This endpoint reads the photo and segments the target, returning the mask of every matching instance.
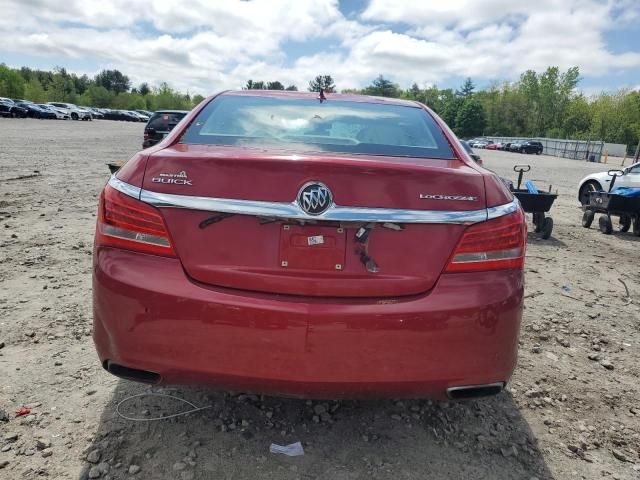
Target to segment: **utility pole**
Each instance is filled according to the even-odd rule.
[[[634,163],[636,163],[639,161],[640,157],[640,142],[639,142],[636,149],[634,157]]]

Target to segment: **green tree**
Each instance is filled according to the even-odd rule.
[[[379,75],[372,83],[372,84],[364,89],[364,93],[368,95],[372,95],[386,97],[399,97],[401,92],[397,84],[395,84],[389,80],[384,78],[383,75]]]
[[[146,82],[144,82],[139,85],[138,89],[137,89],[140,94],[144,96],[148,95],[151,91],[151,90],[148,83]]]
[[[456,90],[456,95],[460,96],[465,97],[469,96],[473,94],[475,89],[475,85],[472,80],[471,78],[467,78],[464,83],[460,90]]]
[[[469,137],[483,134],[485,126],[485,113],[482,104],[477,100],[467,96],[457,112],[454,129],[459,136],[464,137]]]
[[[197,105],[202,102],[205,98],[205,97],[199,94],[197,94],[193,96],[192,101],[194,106]]]
[[[25,86],[24,97],[28,100],[32,101],[35,103],[43,103],[47,101],[47,96],[46,92],[38,80],[33,76]]]
[[[590,106],[586,98],[582,95],[578,95],[571,101],[566,109],[566,113],[562,123],[562,134],[571,138],[583,138],[587,136],[591,123],[591,111]]]
[[[285,88],[283,84],[281,82],[277,81],[269,81],[271,82],[267,82],[266,88],[269,90],[284,90]]]
[[[336,88],[334,81],[330,75],[317,75],[314,79],[309,82],[308,90],[311,92],[320,92],[321,89],[323,89],[325,93],[331,93],[335,92]]]
[[[258,81],[248,80],[244,88],[244,89],[249,90],[263,90],[267,88],[266,83],[263,81]]]
[[[25,82],[22,76],[15,70],[8,67],[4,64],[0,64],[0,96],[12,98],[23,98],[25,93]]]
[[[118,70],[103,70],[96,75],[94,80],[95,84],[102,86],[108,90],[118,93],[122,93],[128,91],[130,87],[130,81],[128,77]]]
[[[458,112],[464,101],[463,97],[456,96],[452,89],[445,89],[440,91],[441,106],[441,110],[439,113],[443,120],[450,126],[454,126],[457,118]]]
[[[285,90],[290,91],[298,91],[298,89],[296,85],[290,85],[286,87]]]

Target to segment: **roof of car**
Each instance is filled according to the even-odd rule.
[[[154,114],[157,113],[182,113],[186,114],[190,112],[187,110],[157,110],[153,112]]]
[[[417,107],[417,103],[413,101],[394,98],[373,96],[354,94],[349,94],[329,93],[325,92],[325,96],[328,101],[332,99],[336,100],[367,103],[400,105],[402,106]],[[234,95],[251,96],[274,97],[286,97],[304,99],[318,99],[319,93],[315,92],[284,91],[282,90],[256,90],[236,90],[224,91],[219,95]]]

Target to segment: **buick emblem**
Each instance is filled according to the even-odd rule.
[[[310,215],[319,215],[325,212],[332,204],[333,200],[331,192],[326,185],[318,182],[310,182],[302,186],[297,197],[297,203],[304,212]]]

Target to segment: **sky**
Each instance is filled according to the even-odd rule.
[[[306,89],[309,80],[319,74],[331,74],[338,89],[361,88],[381,74],[407,89],[414,81],[420,86],[458,87],[469,76],[481,88],[494,82],[513,81],[526,69],[541,71],[548,66],[579,67],[583,78],[579,86],[587,95],[624,88],[640,88],[640,0],[315,0],[64,0],[0,0],[0,64],[46,69],[61,66],[72,72],[92,76],[103,69],[118,69],[130,77],[134,86],[144,81],[154,86],[163,81],[182,91],[208,95],[220,90],[240,88],[249,80],[279,81]]]

